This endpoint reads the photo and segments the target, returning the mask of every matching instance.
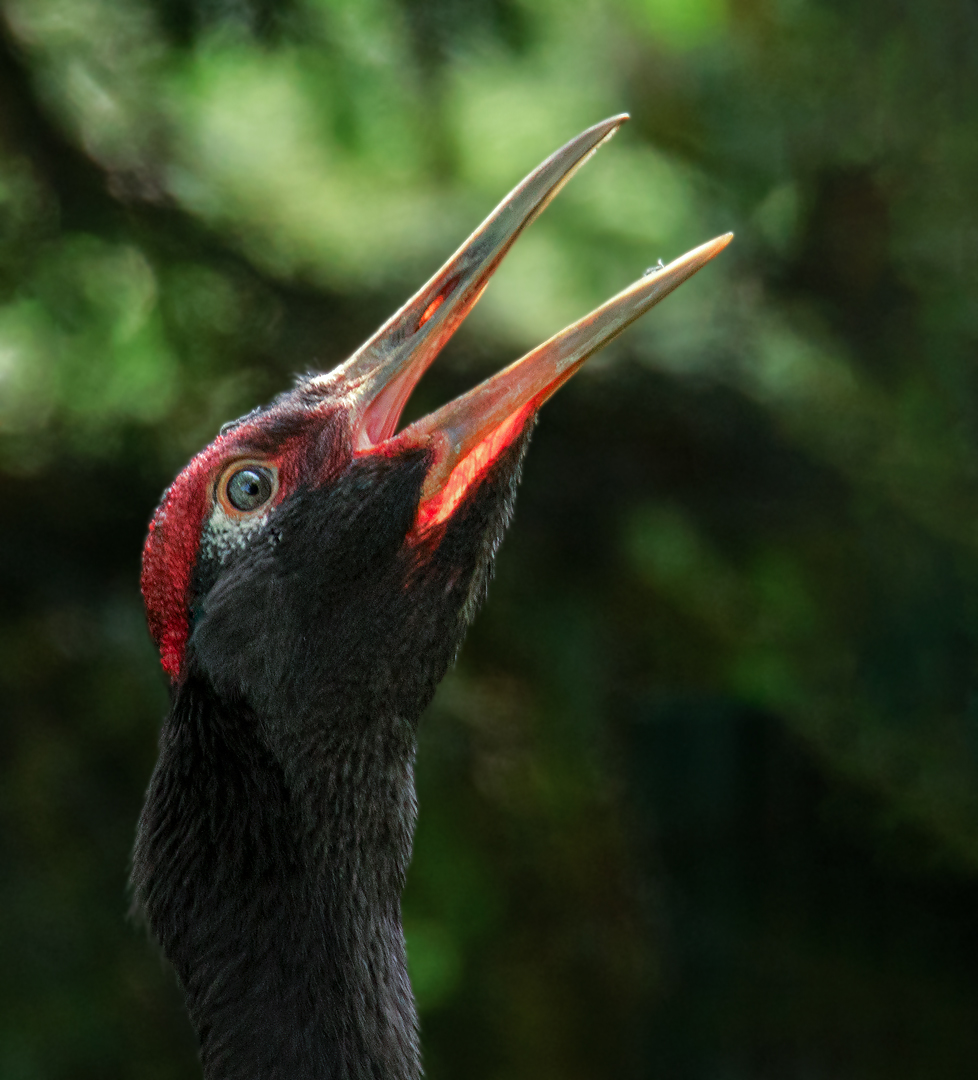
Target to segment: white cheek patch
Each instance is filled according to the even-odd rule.
[[[202,534],[200,552],[202,557],[223,563],[231,554],[242,551],[254,542],[267,524],[270,514],[270,507],[261,513],[242,517],[228,515],[220,503],[216,503]]]

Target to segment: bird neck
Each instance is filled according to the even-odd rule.
[[[179,976],[199,1038],[205,1080],[325,1080],[416,1080],[420,1073],[416,1015],[407,973],[400,917],[400,896],[409,859],[416,811],[413,777],[414,725],[396,717],[357,718],[352,724],[329,716],[267,719],[219,699],[205,682],[190,679],[178,690],[161,738],[161,751],[140,823],[133,863],[134,895]],[[288,728],[290,755],[284,758],[268,740],[268,731]]]

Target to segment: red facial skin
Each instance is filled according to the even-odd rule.
[[[159,650],[162,666],[174,683],[180,682],[188,637],[192,579],[203,531],[214,509],[219,479],[234,464],[245,459],[265,462],[278,470],[278,489],[270,503],[273,508],[289,497],[302,482],[318,485],[333,482],[354,458],[372,454],[390,455],[405,449],[393,439],[354,455],[348,428],[335,408],[325,407],[296,415],[286,436],[281,435],[282,410],[274,409],[227,431],[192,459],[166,491],[150,525],[143,552],[141,585],[150,631]],[[492,464],[520,434],[536,412],[536,407],[526,406],[493,431],[456,465],[439,491],[421,500],[413,528],[404,542],[417,549],[438,544],[444,525],[468,491],[477,486]]]
[[[150,631],[159,649],[163,668],[175,683],[180,677],[189,631],[190,588],[203,531],[215,507],[218,480],[229,467],[242,459],[264,461],[278,470],[278,487],[270,506],[279,505],[304,479],[313,480],[309,467],[310,450],[316,450],[321,438],[335,433],[335,411],[298,413],[286,434],[282,432],[283,413],[276,408],[252,420],[247,420],[223,434],[191,460],[165,492],[149,526],[143,552],[141,586]],[[313,468],[319,482],[328,482],[349,462],[349,451],[340,440],[325,438],[330,452],[321,456]],[[225,502],[225,512],[235,513]]]
[[[178,679],[188,636],[188,598],[192,569],[195,563],[204,521],[212,506],[211,493],[218,471],[225,461],[219,439],[195,458],[166,491],[150,524],[143,552],[141,586],[150,631],[158,647],[163,668],[174,681]]]

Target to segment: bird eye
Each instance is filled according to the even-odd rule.
[[[258,465],[249,463],[231,472],[222,486],[227,502],[235,509],[242,512],[252,512],[267,503],[273,494],[275,486],[274,474],[271,469]]]

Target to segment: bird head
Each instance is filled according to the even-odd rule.
[[[594,126],[557,151],[514,189],[441,269],[348,360],[329,373],[305,375],[275,401],[232,423],[177,476],[155,513],[144,550],[142,586],[150,627],[167,673],[177,688],[193,673],[203,674],[217,690],[263,712],[309,702],[355,683],[360,704],[425,701],[450,662],[483,595],[492,560],[511,513],[523,449],[540,405],[598,348],[701,267],[730,242],[727,234],[652,272],[595,311],[472,390],[398,432],[401,411],[418,380],[478,299],[509,247],[575,171],[627,118],[621,115]]]

